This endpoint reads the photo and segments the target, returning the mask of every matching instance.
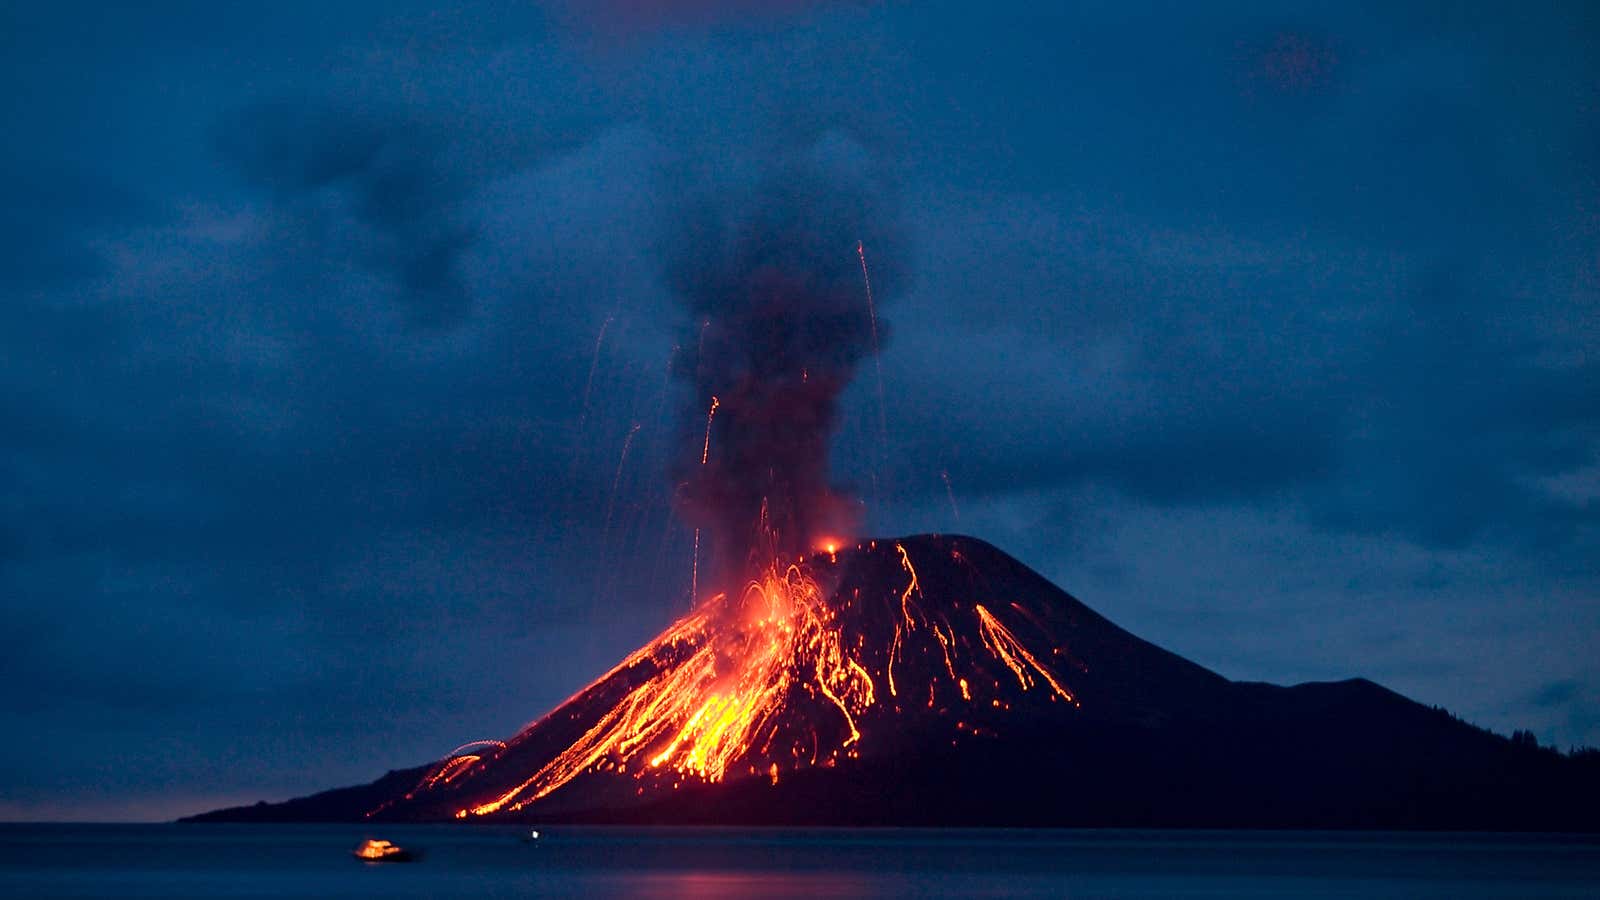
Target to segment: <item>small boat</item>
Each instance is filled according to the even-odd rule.
[[[365,862],[410,862],[421,858],[421,851],[411,851],[393,844],[389,841],[378,839],[368,839],[360,846],[351,852],[354,857]]]
[[[523,837],[523,841],[528,843],[537,842],[540,838],[540,832],[536,829],[532,829]]]

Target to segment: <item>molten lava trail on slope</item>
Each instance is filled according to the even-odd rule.
[[[800,768],[849,766],[865,754],[889,758],[902,747],[901,735],[943,730],[953,741],[995,737],[1017,706],[1062,716],[1079,707],[1066,672],[1075,665],[1049,624],[1049,610],[1033,611],[987,592],[975,569],[967,579],[941,578],[938,597],[925,595],[915,553],[903,543],[871,541],[802,559],[774,562],[736,594],[713,595],[561,706],[505,743],[477,742],[441,760],[408,794],[368,813],[379,816],[503,817],[539,810],[552,803],[568,808],[638,805],[685,787],[743,779],[779,780]],[[960,542],[952,539],[915,544],[918,554],[938,553],[941,571],[963,571]]]

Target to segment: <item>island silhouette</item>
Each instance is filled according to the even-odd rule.
[[[505,741],[478,742],[425,765],[391,771],[369,784],[195,815],[190,822],[418,822],[439,821],[788,826],[1003,826],[1600,831],[1600,751],[1564,753],[1538,745],[1529,732],[1500,736],[1362,678],[1284,686],[1231,680],[1125,631],[999,549],[971,536],[921,535],[824,549],[718,608],[708,601],[569,700]],[[810,585],[805,616],[759,616],[769,590],[788,595],[798,581]]]

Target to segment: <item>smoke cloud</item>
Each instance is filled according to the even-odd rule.
[[[820,535],[849,533],[860,520],[860,501],[830,481],[828,458],[839,398],[859,367],[887,339],[887,325],[871,316],[856,245],[865,244],[877,288],[894,282],[894,206],[860,146],[832,136],[758,174],[742,186],[701,193],[689,200],[669,230],[667,277],[687,316],[674,369],[692,388],[684,416],[683,453],[676,468],[679,508],[693,526],[705,530],[710,583],[725,588],[749,573],[750,565],[809,552]],[[706,443],[707,419],[713,396],[718,400]]]

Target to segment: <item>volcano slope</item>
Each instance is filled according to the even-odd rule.
[[[1122,630],[998,549],[971,537],[923,536],[867,543],[772,570],[738,597],[709,600],[578,694],[507,741],[471,744],[430,765],[391,772],[375,782],[280,803],[218,810],[189,821],[518,821],[638,824],[1410,828],[1594,831],[1600,824],[1600,767],[1593,753],[1570,757],[1479,729],[1362,679],[1288,687],[1231,681]]]

